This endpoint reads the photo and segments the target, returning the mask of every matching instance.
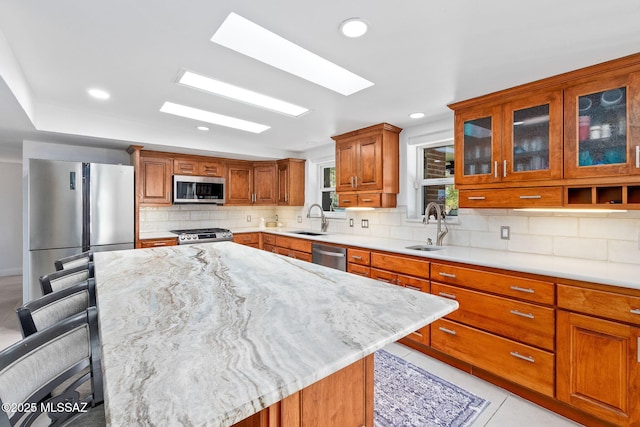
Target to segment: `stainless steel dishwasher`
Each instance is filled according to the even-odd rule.
[[[313,263],[340,270],[342,271],[346,271],[346,248],[320,244],[316,243],[312,243],[312,261]]]

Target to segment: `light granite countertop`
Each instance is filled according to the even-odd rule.
[[[107,422],[112,426],[145,426],[188,425],[228,426],[337,371],[456,309],[457,302],[229,242],[217,242],[191,245],[95,253],[95,261]]]
[[[304,238],[314,241],[388,251],[402,254],[425,257],[435,261],[439,260],[455,262],[549,276],[553,277],[591,282],[608,285],[640,290],[640,264],[619,263],[545,255],[445,245],[442,250],[425,252],[408,249],[405,247],[420,244],[425,242],[334,233],[328,233],[318,236],[297,235],[293,233],[297,229],[285,228],[272,228],[260,229],[256,227],[231,230],[235,233],[251,232],[260,231]]]

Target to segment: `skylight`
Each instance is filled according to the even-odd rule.
[[[292,116],[297,117],[309,111],[309,109],[293,104],[265,95],[220,81],[188,71],[184,71],[178,82],[181,84],[221,96],[271,110]]]
[[[232,12],[212,37],[211,41],[262,62],[334,91],[346,96],[350,95],[373,85],[373,83],[315,54],[254,23]]]
[[[170,102],[165,102],[159,110],[162,112],[213,124],[223,126],[255,133],[260,133],[270,128],[269,126],[264,125],[240,119],[219,114]]]

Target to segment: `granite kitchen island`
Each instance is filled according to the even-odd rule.
[[[339,419],[339,412],[364,412],[362,425],[373,425],[373,352],[455,310],[457,302],[228,242],[217,242],[150,249],[95,253],[95,263],[107,423],[112,426],[164,426],[168,425],[229,426],[244,420],[244,425],[301,425],[301,420],[314,425],[325,419]],[[305,398],[312,413],[305,411]]]

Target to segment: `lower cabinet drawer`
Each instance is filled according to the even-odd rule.
[[[263,244],[263,248],[262,248],[264,251],[276,253],[277,251],[275,246],[271,244]]]
[[[347,271],[350,273],[359,275],[365,277],[370,277],[370,267],[350,262],[347,267]]]
[[[554,393],[554,354],[549,352],[532,347],[445,319],[440,319],[431,324],[431,347],[456,358],[538,392],[553,397]]]
[[[139,248],[149,248],[167,246],[171,246],[178,245],[178,238],[166,238],[164,239],[150,239],[140,240],[139,244]]]
[[[400,340],[400,342],[406,341],[408,340],[412,341],[429,346],[430,344],[430,326],[428,325],[408,335]]]
[[[555,314],[554,309],[511,299],[432,282],[431,286],[432,294],[459,301],[460,308],[447,316],[448,319],[462,323],[503,336],[552,351],[554,350],[555,336]]]
[[[312,262],[312,255],[309,253],[298,251],[291,249],[278,247],[277,249],[276,247],[276,253],[293,258],[298,259],[309,262]]]
[[[259,245],[260,233],[239,233],[233,235],[233,242],[246,245]]]

